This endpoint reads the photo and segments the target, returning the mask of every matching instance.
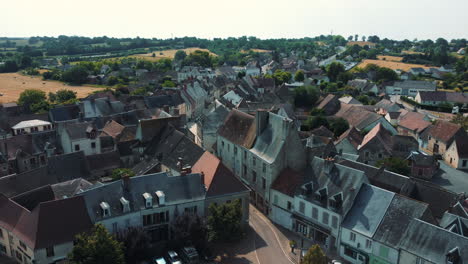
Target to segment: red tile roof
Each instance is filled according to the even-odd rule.
[[[194,165],[192,168],[192,173],[202,173],[204,176],[205,185],[207,188],[207,197],[211,197],[216,196],[236,193],[245,192],[249,190],[216,156],[206,151]]]
[[[461,126],[458,125],[447,121],[439,120],[430,128],[428,135],[433,137],[445,143],[451,143],[457,133],[460,133],[462,130]]]
[[[273,183],[271,188],[289,196],[293,197],[296,189],[299,185],[303,182],[304,178],[300,173],[294,170],[289,168],[284,168],[278,176]]]
[[[409,112],[401,117],[399,122],[398,125],[409,130],[419,133],[421,132],[429,126],[432,124],[424,119],[424,115],[420,113],[414,112]]]
[[[107,135],[110,136],[115,139],[116,137],[120,135],[125,128],[124,126],[113,120],[112,120],[108,122],[107,122],[105,126],[103,127],[102,132]]]
[[[378,123],[375,127],[368,132],[362,141],[362,142],[359,148],[360,149],[364,148],[368,144],[375,141],[372,139],[376,139],[380,140],[377,142],[381,142],[382,146],[382,147],[386,148],[388,152],[391,152],[391,145],[390,147],[391,141],[391,133],[384,128],[381,124],[382,123]]]

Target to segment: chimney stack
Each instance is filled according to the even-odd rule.
[[[325,173],[330,174],[333,169],[334,165],[334,159],[329,157],[324,159],[324,169]]]
[[[181,172],[183,168],[183,158],[181,157],[178,158],[177,167],[178,167]]]
[[[123,186],[125,191],[130,191],[130,176],[128,174],[124,174],[123,176],[122,174],[122,178]]]
[[[201,173],[201,177],[202,187],[203,185],[206,189],[205,176],[205,175],[203,171]]]

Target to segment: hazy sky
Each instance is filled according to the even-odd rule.
[[[287,1],[269,0],[200,0],[196,1],[176,0],[55,0],[0,0],[0,36],[17,37],[40,36],[75,35],[83,36],[146,37],[168,38],[173,37],[192,36],[208,38],[236,36],[255,36],[262,38],[300,37],[324,34],[340,34],[345,37],[356,34],[368,36],[374,35],[396,39],[422,39],[442,37],[449,39],[456,38],[468,38],[468,0],[306,0],[291,0]]]

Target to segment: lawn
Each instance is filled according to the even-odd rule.
[[[0,103],[4,103],[16,101],[19,97],[22,92],[27,89],[39,89],[45,91],[47,95],[50,92],[55,92],[61,89],[65,89],[72,90],[77,92],[77,97],[81,98],[85,97],[91,93],[102,88],[97,88],[89,86],[72,86],[56,81],[43,81],[40,76],[35,77],[22,75],[18,73],[2,73],[0,76],[0,94],[3,94],[0,97]]]
[[[419,64],[411,64],[399,62],[390,61],[382,60],[374,60],[366,59],[361,62],[361,63],[356,66],[360,68],[364,68],[369,64],[374,64],[378,66],[383,67],[389,68],[393,70],[402,70],[407,72],[412,68],[420,67],[421,68],[431,68],[433,67]]]
[[[403,59],[403,57],[395,56],[379,55],[377,57],[378,60],[392,61],[397,62],[401,62]]]
[[[173,59],[178,49],[172,49],[168,50],[156,51],[144,54],[137,54],[129,56],[129,57],[140,58],[146,59],[152,61],[157,61],[164,58]],[[213,53],[210,51],[206,49],[198,48],[195,47],[193,48],[179,49],[184,51],[188,54],[192,53],[197,50],[205,51],[210,53],[210,55],[215,56],[217,56],[217,54]],[[153,52],[155,55],[155,57],[153,57]]]

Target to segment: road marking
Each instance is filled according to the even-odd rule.
[[[263,215],[260,215],[261,213],[254,209],[254,211],[263,222],[267,224],[268,227],[272,230],[279,245],[283,253],[286,257],[292,264],[296,264],[297,263],[293,262],[288,254],[286,254],[283,248],[282,244],[279,239],[277,234],[276,233],[276,232],[271,225],[271,224],[267,223],[269,222],[263,219]]]

